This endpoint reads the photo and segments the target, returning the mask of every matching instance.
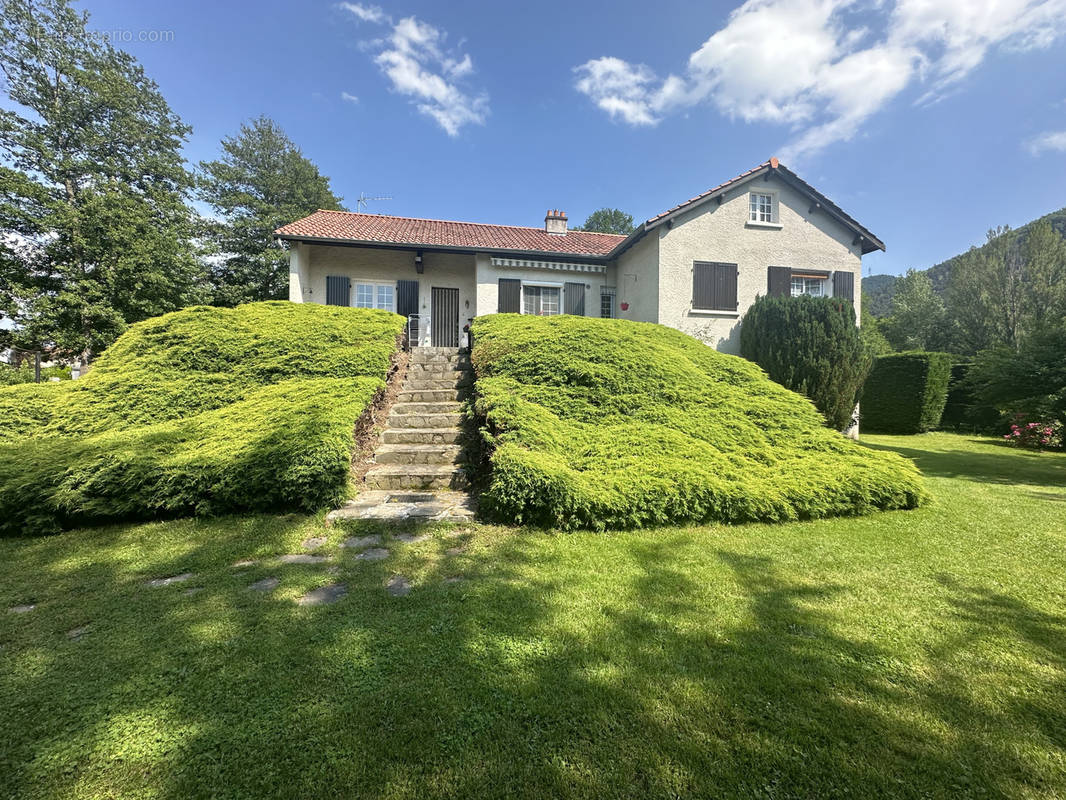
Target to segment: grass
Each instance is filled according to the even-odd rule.
[[[957,797],[1049,798],[1066,796],[1066,454],[1017,452],[988,439],[929,433],[911,437],[869,437],[870,447],[916,457],[933,500],[918,510],[785,524],[560,534],[478,525],[438,530],[423,544],[393,544],[385,562],[357,562],[336,544],[349,532],[324,528],[320,517],[253,515],[86,529],[51,537],[0,540],[0,797],[194,797]],[[268,560],[325,531],[339,577],[319,565],[278,566]],[[299,607],[292,601],[307,589],[336,579],[346,582],[350,594],[333,606]],[[389,597],[383,583],[398,572],[416,584],[408,597]],[[148,589],[145,580],[188,571],[196,574],[190,583]],[[256,594],[245,587],[268,574],[282,579],[275,594]],[[2,610],[19,603],[37,603],[29,614]],[[230,565],[247,557],[262,561],[243,570]]]

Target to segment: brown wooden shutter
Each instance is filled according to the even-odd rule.
[[[502,278],[498,280],[498,313],[519,313],[521,301],[521,281],[518,279],[504,279]]]
[[[350,279],[345,276],[327,276],[326,295],[326,304],[340,306],[350,306]]]
[[[738,309],[737,295],[737,265],[730,263],[704,262],[694,262],[693,271],[693,309],[734,311]]]
[[[585,283],[565,283],[565,313],[574,315],[585,316]]]
[[[833,296],[843,298],[853,302],[854,299],[854,273],[845,271],[837,271],[833,273]]]
[[[791,268],[775,266],[770,266],[768,269],[768,277],[767,292],[768,296],[777,297],[787,297],[791,295]]]

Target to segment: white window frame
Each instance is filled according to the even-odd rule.
[[[352,307],[380,309],[384,310],[395,311],[396,305],[396,285],[392,282],[352,279]],[[373,304],[369,306],[362,306],[358,305],[359,299],[359,286],[370,286],[373,290]],[[379,288],[385,288],[389,289],[390,295],[390,305],[387,307],[379,305]]]
[[[526,307],[526,287],[551,288],[558,290],[559,308],[557,314],[541,315],[536,316],[551,316],[562,315],[563,311],[564,296],[564,284],[560,282],[538,281],[527,281],[523,280],[521,284],[520,303],[520,314],[527,314]]]
[[[827,288],[828,279],[818,277],[800,276],[793,275],[790,279],[790,296],[794,297],[806,295],[818,297],[825,297],[830,295],[826,292]],[[817,285],[819,288],[818,294],[810,293],[809,288],[813,285]],[[795,283],[799,281],[803,282],[802,290],[797,293]]]
[[[779,195],[776,190],[766,189],[750,191],[748,197],[748,209],[747,226],[766,227],[778,228],[782,227],[779,220]],[[770,201],[769,219],[762,219],[762,210],[752,210],[752,205],[756,197],[768,197]]]

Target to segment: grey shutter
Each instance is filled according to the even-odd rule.
[[[791,295],[791,268],[786,267],[770,266],[768,269],[768,281],[767,292],[768,296],[787,297]]]
[[[737,296],[737,265],[732,263],[694,262],[693,271],[693,307],[697,309],[732,311],[736,311],[738,307]]]
[[[498,280],[498,313],[520,313],[521,291],[521,281],[517,279],[504,279],[502,278]]]
[[[693,269],[693,307],[697,309],[714,309],[716,299],[712,264],[704,262],[695,262]]]
[[[715,308],[719,310],[736,311],[738,307],[737,294],[737,284],[738,266],[734,264],[722,264],[714,264],[714,275],[716,302]]]
[[[574,315],[585,316],[585,284],[581,283],[571,283],[569,282],[565,284],[565,313]]]
[[[410,319],[408,333],[411,342],[417,343],[420,338],[419,320],[417,316],[419,311],[419,282],[415,280],[397,280],[397,314],[410,318],[413,314],[415,319]]]
[[[350,306],[350,279],[345,276],[327,276],[326,300],[326,304],[340,306]]]
[[[854,299],[854,273],[843,271],[837,271],[833,273],[833,296],[843,298],[853,302]]]

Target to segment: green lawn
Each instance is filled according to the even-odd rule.
[[[336,544],[353,530],[324,529],[319,517],[245,516],[80,530],[49,538],[0,540],[0,797],[761,797],[1066,797],[1066,455],[1017,452],[990,440],[934,433],[918,437],[868,437],[868,444],[917,458],[934,500],[919,510],[796,524],[559,534],[481,526],[436,531],[428,542],[392,545],[388,560],[364,563]],[[331,564],[279,565],[268,560],[325,531]],[[340,579],[350,594],[333,606],[301,607],[294,602],[305,590]],[[415,584],[407,597],[389,597],[383,583],[398,572]],[[189,582],[151,589],[146,580],[189,571]],[[263,595],[245,587],[269,575],[282,579],[277,591]],[[241,570],[230,565],[241,558],[261,561]],[[18,604],[37,604],[26,614],[6,610]]]

